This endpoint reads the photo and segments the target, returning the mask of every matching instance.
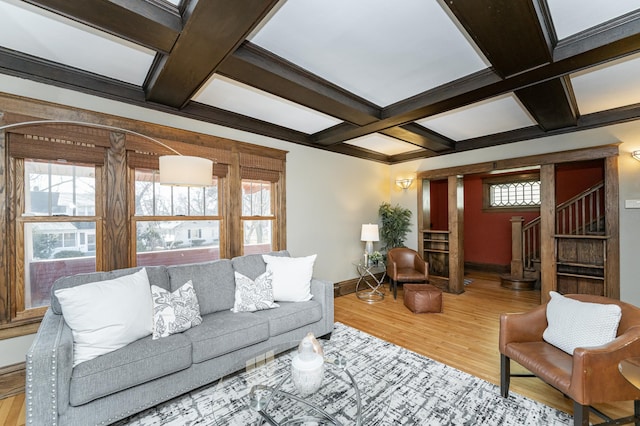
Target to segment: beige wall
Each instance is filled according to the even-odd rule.
[[[219,136],[246,142],[287,150],[287,246],[293,256],[318,254],[314,275],[332,281],[342,281],[356,276],[351,260],[358,258],[365,247],[359,240],[361,223],[377,222],[377,208],[384,201],[409,207],[413,212],[414,227],[406,242],[409,247],[417,247],[417,214],[416,182],[406,191],[395,186],[395,179],[421,171],[507,158],[622,142],[620,147],[621,251],[621,298],[640,306],[640,285],[636,283],[640,270],[640,263],[637,259],[640,248],[640,210],[624,210],[624,199],[640,199],[640,163],[630,157],[630,151],[640,148],[640,121],[599,129],[524,142],[389,166],[305,147],[269,138],[150,110],[0,74],[0,91],[33,98]],[[0,341],[0,367],[22,361],[32,336]]]
[[[364,243],[359,241],[361,223],[377,222],[377,210],[380,203],[389,199],[389,166],[338,154],[323,151],[231,129],[171,115],[12,77],[0,75],[0,91],[23,96],[175,127],[281,149],[289,151],[287,159],[287,246],[292,255],[299,256],[314,254],[318,255],[314,271],[316,277],[336,282],[356,277],[351,260],[358,258],[364,249]],[[24,361],[24,355],[32,337],[0,340],[0,367]]]

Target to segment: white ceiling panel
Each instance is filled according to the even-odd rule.
[[[73,21],[21,2],[10,0],[1,0],[0,5],[0,45],[6,48],[26,53],[37,57],[105,76],[132,84],[142,85],[155,56],[155,52]]]
[[[596,67],[570,76],[579,111],[582,115],[624,106],[640,103],[640,53],[636,55]]]
[[[547,0],[557,36],[559,40],[615,18],[640,8],[640,2],[635,0]]]
[[[404,0],[400,3],[386,0],[325,0],[321,1],[287,1],[251,38],[252,42],[325,79],[380,106],[386,106],[458,78],[486,68],[485,62],[436,1]]]
[[[264,121],[302,132],[312,134],[338,124],[342,121],[300,105],[219,75],[214,75],[193,99],[194,101],[255,118]]]
[[[387,155],[396,155],[417,150],[419,148],[414,145],[400,141],[400,140],[377,133],[353,139],[345,143]]]
[[[491,99],[417,121],[417,123],[454,140],[463,140],[507,131],[530,126],[536,124],[525,109],[521,105],[513,94],[510,94]]]

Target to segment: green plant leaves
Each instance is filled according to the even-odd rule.
[[[388,250],[395,247],[405,247],[404,242],[411,226],[411,219],[412,213],[409,209],[401,207],[400,205],[393,206],[389,203],[385,202],[379,206],[379,214],[381,221],[380,237],[385,243],[383,250]]]

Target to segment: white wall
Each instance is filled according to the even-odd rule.
[[[364,250],[364,243],[359,241],[361,224],[377,221],[378,206],[389,199],[389,166],[369,161],[306,147],[299,145],[129,105],[9,76],[0,75],[0,91],[22,96],[174,127],[290,151],[287,155],[287,246],[292,255],[299,256],[314,254],[318,255],[314,271],[314,276],[336,282],[356,277],[355,268],[350,261],[357,259]],[[33,335],[16,339],[0,340],[0,366],[22,362]]]
[[[395,179],[422,171],[479,163],[489,161],[589,147],[621,142],[619,162],[620,196],[620,236],[621,300],[640,306],[640,235],[640,209],[624,209],[624,199],[640,199],[640,163],[631,157],[630,153],[634,150],[640,150],[640,121],[623,124],[569,134],[550,137],[500,146],[420,160],[391,166],[390,184],[394,185]],[[397,188],[390,191],[391,204],[399,204],[412,210],[414,222],[413,235],[409,236],[408,246],[417,245],[417,186],[415,181],[409,190],[403,191]]]

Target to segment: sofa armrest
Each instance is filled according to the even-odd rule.
[[[618,366],[619,362],[627,358],[636,357],[640,354],[640,325],[630,328],[611,342],[597,347],[581,348],[575,348],[573,356],[573,364],[571,385],[569,389],[569,396],[583,405],[590,405],[594,403],[611,401],[640,399],[640,391],[622,376]]]
[[[311,292],[314,300],[318,301],[322,305],[323,313],[324,328],[328,334],[333,330],[334,324],[334,284],[331,282],[312,278],[311,283]]]
[[[546,304],[523,313],[503,313],[500,317],[499,346],[500,353],[504,353],[504,349],[507,344],[515,342],[531,342],[542,341],[542,335],[547,327],[546,310]]]
[[[64,412],[69,403],[69,390],[73,361],[73,339],[72,334],[62,315],[55,314],[50,307],[44,316],[34,340],[26,356],[26,425],[57,424],[58,414]]]

